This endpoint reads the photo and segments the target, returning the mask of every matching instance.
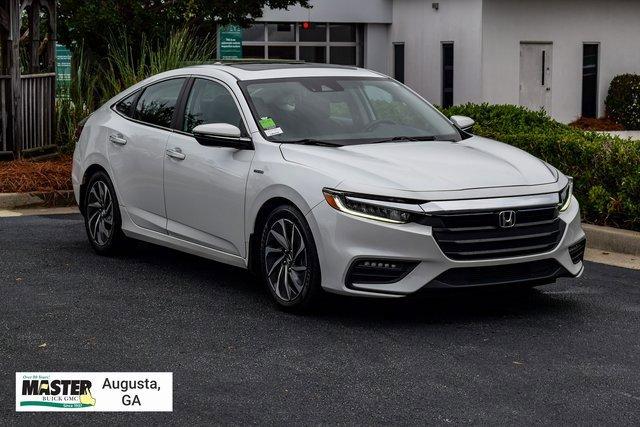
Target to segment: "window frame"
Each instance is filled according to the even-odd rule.
[[[178,134],[194,137],[193,132],[187,132],[182,130],[187,104],[194,84],[197,79],[208,80],[220,85],[225,89],[226,89],[233,99],[242,121],[244,129],[241,129],[241,134],[240,141],[249,142],[253,143],[248,125],[248,122],[244,111],[236,95],[229,85],[219,79],[207,75],[191,74],[186,82],[180,95],[179,101],[176,106],[176,110],[177,116],[172,124],[173,128],[172,131]]]
[[[123,96],[113,103],[110,107],[111,110],[128,121],[166,131],[173,132],[173,127],[176,120],[178,111],[185,87],[188,82],[190,75],[180,75],[176,76],[172,76],[154,81],[147,84],[130,93]],[[176,101],[176,105],[174,109],[171,122],[169,127],[154,124],[139,120],[131,116],[136,107],[141,96],[148,87],[171,80],[175,80],[177,79],[184,79],[184,80]],[[116,109],[116,105],[134,94],[136,95],[127,116]]]
[[[184,119],[184,113],[192,87],[196,79],[206,79],[222,85],[232,96],[240,114],[244,127],[245,134],[240,137],[241,141],[253,143],[248,125],[248,121],[244,111],[236,95],[228,84],[214,77],[208,75],[192,74],[172,76],[151,82],[135,90],[120,97],[110,105],[110,109],[124,119],[138,124],[170,132],[184,135],[194,137],[193,133],[182,131],[181,125]],[[171,123],[170,128],[142,121],[131,117],[131,115],[144,91],[150,86],[170,80],[185,79],[178,96]],[[116,109],[116,105],[132,95],[135,95],[132,105],[127,116]]]
[[[580,100],[579,107],[581,117],[590,117],[584,115],[584,101],[585,103],[584,95],[585,87],[584,83],[585,73],[585,67],[584,63],[585,57],[585,48],[588,46],[596,46],[595,76],[594,110],[594,118],[598,118],[600,105],[600,84],[601,72],[600,68],[601,52],[601,42],[584,42],[580,45],[581,51],[582,64],[580,70]]]
[[[364,67],[364,25],[356,22],[344,22],[346,23],[321,21],[315,23],[325,25],[325,41],[300,41],[300,26],[305,21],[291,21],[287,22],[277,21],[260,21],[255,24],[264,24],[264,40],[258,41],[242,41],[242,46],[260,46],[264,47],[264,57],[261,59],[270,59],[269,50],[269,46],[286,46],[295,47],[295,58],[290,61],[300,61],[300,47],[322,47],[325,51],[325,63],[330,65],[330,47],[355,47],[355,64],[346,66],[360,67]],[[293,41],[275,41],[269,40],[268,33],[268,24],[293,24],[295,36]],[[355,42],[343,42],[331,41],[330,34],[331,25],[341,25],[344,24],[353,25],[355,30]]]

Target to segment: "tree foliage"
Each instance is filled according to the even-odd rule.
[[[58,17],[58,38],[60,42],[74,49],[84,44],[84,49],[98,57],[106,55],[108,40],[114,36],[123,37],[130,40],[138,40],[143,33],[150,42],[163,42],[173,30],[184,28],[194,29],[199,34],[205,35],[214,33],[218,23],[222,24],[235,23],[245,26],[262,16],[262,8],[284,9],[294,5],[310,6],[307,0],[59,0]]]

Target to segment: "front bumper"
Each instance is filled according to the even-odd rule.
[[[433,236],[431,227],[415,223],[393,224],[356,217],[336,211],[323,201],[306,215],[314,233],[321,269],[323,289],[334,293],[380,297],[393,297],[408,295],[424,288],[463,287],[490,285],[491,281],[459,281],[467,272],[476,276],[490,270],[481,267],[504,266],[493,270],[507,270],[509,265],[521,264],[522,268],[542,268],[543,261],[553,262],[558,267],[557,272],[550,271],[549,277],[542,275],[536,284],[549,283],[562,276],[577,277],[582,273],[583,262],[573,263],[569,247],[585,238],[581,223],[578,202],[573,198],[570,207],[558,216],[566,225],[560,242],[553,250],[538,254],[487,260],[472,260],[458,261],[450,259],[444,254]],[[414,269],[397,282],[376,284],[348,283],[347,276],[353,262],[360,259],[376,259],[418,262]],[[441,279],[448,276],[457,277],[458,282],[454,285]]]

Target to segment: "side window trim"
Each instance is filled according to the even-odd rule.
[[[146,87],[142,89],[141,89],[136,92],[136,95],[133,100],[128,112],[127,117],[133,119],[134,113],[137,105],[142,95],[146,89]]]
[[[249,129],[247,125],[247,119],[239,101],[236,95],[228,84],[214,77],[202,75],[190,75],[183,89],[188,85],[188,89],[181,93],[181,97],[177,105],[176,112],[178,114],[178,118],[175,122],[175,126],[173,126],[173,131],[184,135],[193,136],[193,133],[183,131],[182,127],[184,123],[184,116],[188,100],[196,80],[199,79],[208,80],[218,84],[225,88],[232,97],[235,103],[243,123],[244,129],[240,129],[244,134],[241,136],[243,140],[251,140]]]
[[[166,127],[138,120],[132,117],[136,107],[141,97],[146,89],[153,85],[167,81],[177,79],[184,79],[181,91],[178,97],[172,118],[171,124],[173,124],[176,119],[177,109],[181,100],[180,96],[182,96],[185,86],[188,82],[191,76],[189,75],[180,75],[176,76],[172,76],[152,82],[138,89],[137,91],[122,97],[113,103],[110,107],[111,110],[125,119],[138,124],[172,132],[175,130],[170,127]],[[137,94],[136,95],[129,112],[129,116],[123,114],[116,109],[117,104],[133,94]]]

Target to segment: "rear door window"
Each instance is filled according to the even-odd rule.
[[[185,81],[185,78],[178,78],[160,82],[147,87],[142,94],[136,105],[133,118],[140,121],[154,125],[170,128],[173,116],[181,89]]]

